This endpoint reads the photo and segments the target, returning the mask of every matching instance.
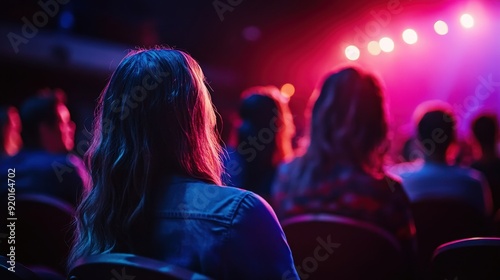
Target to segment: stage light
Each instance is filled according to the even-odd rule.
[[[358,59],[360,56],[360,50],[355,46],[351,45],[347,47],[346,46],[345,53],[346,57],[350,60],[354,61]]]
[[[289,98],[295,93],[295,88],[292,83],[287,83],[283,85],[282,86],[280,90],[283,95]]]
[[[440,35],[444,35],[448,33],[448,26],[445,21],[439,20],[434,24],[434,29],[436,33]]]
[[[379,44],[382,51],[387,52],[392,52],[394,49],[394,41],[388,37],[385,37],[380,39]]]
[[[370,42],[369,42],[367,47],[370,54],[375,55],[375,56],[380,54],[381,53],[381,49],[379,43],[376,41],[372,41]]]
[[[418,36],[415,30],[411,29],[407,29],[402,33],[402,37],[404,41],[408,44],[415,44],[418,40]]]
[[[474,25],[474,18],[469,14],[463,14],[460,19],[460,21],[463,27],[468,28],[472,28]]]

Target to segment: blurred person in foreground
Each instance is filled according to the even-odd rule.
[[[92,144],[86,156],[92,178],[91,190],[79,206],[77,216],[77,234],[69,261],[71,268],[79,258],[111,252],[131,253],[156,259],[194,271],[216,279],[267,279],[298,278],[290,251],[283,232],[271,207],[259,196],[251,192],[231,187],[220,186],[223,169],[220,155],[221,149],[216,131],[216,115],[205,82],[204,75],[198,63],[185,52],[163,48],[132,51],[121,61],[101,95],[96,116]],[[136,106],[130,107],[131,101]]]

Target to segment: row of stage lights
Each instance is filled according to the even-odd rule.
[[[367,48],[369,53],[375,56],[380,54],[382,52],[388,53],[393,51],[395,46],[394,42],[391,38],[387,37],[383,37],[378,41],[372,41],[368,43]],[[402,36],[404,42],[410,45],[417,43],[418,39],[418,33],[413,29],[407,29],[403,31]],[[348,45],[345,50],[345,55],[349,60],[354,61],[358,60],[360,56],[360,49],[353,45]],[[435,32],[439,35],[446,35],[448,32],[448,27],[447,23],[441,20],[435,21],[434,28]],[[474,27],[474,18],[469,14],[463,14],[460,18],[460,22],[463,27],[468,29]]]

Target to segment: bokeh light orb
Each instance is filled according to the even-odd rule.
[[[349,45],[345,50],[345,55],[349,60],[354,61],[358,59],[359,59],[360,55],[360,49],[353,45]]]
[[[415,44],[418,40],[418,36],[415,30],[411,29],[407,29],[402,33],[402,37],[404,41],[408,44]]]
[[[283,95],[289,98],[294,95],[295,91],[295,88],[293,84],[289,83],[285,83],[281,88],[280,90]]]
[[[381,49],[379,43],[380,42],[375,41],[371,41],[370,43],[369,41],[367,48],[369,53],[375,56],[380,54],[381,53]]]
[[[448,33],[448,26],[445,21],[439,20],[435,22],[434,27],[435,32],[440,35],[444,35]]]
[[[384,37],[380,39],[379,42],[380,47],[383,52],[391,52],[393,51],[395,46],[394,42],[391,38],[387,37]]]
[[[469,14],[463,14],[460,18],[461,25],[465,28],[472,28],[474,25],[474,18]]]

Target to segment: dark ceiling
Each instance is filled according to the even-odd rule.
[[[212,83],[214,101],[221,112],[235,109],[239,94],[245,87],[261,84],[281,85],[287,82],[294,83],[299,93],[292,101],[291,106],[295,106],[299,115],[312,90],[327,67],[311,70],[319,63],[335,65],[338,61],[324,59],[325,45],[339,50],[346,37],[352,38],[353,28],[374,19],[372,13],[394,7],[404,8],[404,13],[392,14],[393,18],[415,18],[451,3],[461,2],[450,0],[299,0],[196,0],[174,1],[146,0],[113,0],[107,1],[87,0],[3,0],[0,12],[0,25],[18,31],[23,23],[23,17],[30,19],[42,9],[40,3],[57,3],[57,11],[42,31],[56,31],[78,37],[109,42],[132,48],[136,46],[168,45],[189,52],[205,68],[209,80],[220,81]],[[71,100],[79,104],[88,104],[89,109],[103,87],[112,69],[106,73],[65,68],[22,59],[22,49],[19,56],[0,56],[0,81],[2,85],[0,103],[18,104],[23,97],[43,86],[60,87],[66,90]],[[215,79],[215,75],[236,77],[232,83],[223,84],[224,79]],[[244,31],[250,27],[250,38],[245,40]],[[6,34],[0,34],[3,41],[8,39]],[[391,25],[398,25],[396,19]],[[496,0],[483,2],[499,2]]]
[[[377,1],[277,0],[273,1],[255,0],[197,0],[175,1],[145,0],[106,1],[90,0],[48,0],[34,1],[4,0],[0,14],[0,25],[9,26],[13,30],[20,29],[24,17],[33,22],[33,16],[44,8],[39,3],[44,3],[53,9],[55,4],[57,10],[44,27],[43,31],[57,31],[85,38],[103,40],[128,46],[151,46],[157,44],[167,45],[187,51],[195,57],[203,66],[219,69],[221,73],[231,73],[239,78],[230,88],[215,84],[214,89],[221,97],[219,103],[227,101],[233,102],[244,87],[257,84],[281,84],[291,80],[281,69],[286,65],[278,65],[263,77],[259,73],[263,64],[286,54],[308,52],[310,38],[324,33],[326,28],[335,33],[346,27],[352,19],[368,14],[367,10],[382,5],[387,5],[387,0]],[[22,59],[22,48],[19,54],[13,57],[0,57],[2,72],[10,72],[7,76],[3,75],[4,91],[17,92],[13,95],[2,94],[2,103],[18,103],[20,99],[45,83],[50,86],[71,87],[79,83],[94,94],[84,94],[94,98],[108,73],[104,76],[86,72],[79,69],[63,69]],[[247,27],[253,27],[254,41],[246,40],[242,34]],[[2,34],[2,40],[6,40],[6,34]],[[294,56],[290,56],[290,61],[294,60]],[[327,25],[320,23],[326,21]]]

